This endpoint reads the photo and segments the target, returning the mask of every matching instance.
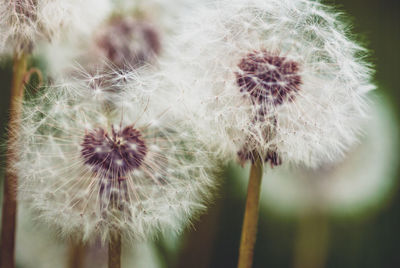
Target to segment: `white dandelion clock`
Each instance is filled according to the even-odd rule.
[[[129,106],[118,109],[108,109],[95,98],[83,98],[67,88],[50,89],[36,102],[30,102],[25,104],[20,134],[17,143],[19,158],[16,168],[21,179],[20,195],[37,214],[40,220],[58,228],[59,232],[66,236],[70,235],[85,240],[98,236],[105,240],[115,229],[129,239],[145,239],[157,235],[159,231],[179,232],[199,210],[204,209],[204,202],[213,183],[209,176],[210,166],[208,156],[184,129],[179,129],[179,124],[171,120],[166,113],[154,113],[151,107],[158,104],[150,101],[144,102],[137,98],[129,100]],[[92,91],[88,88],[80,90]]]
[[[135,16],[127,14],[113,14],[113,15],[105,20],[90,34],[83,37],[79,35],[64,42],[56,44],[49,44],[41,49],[41,53],[46,59],[48,66],[50,76],[60,83],[60,81],[85,83],[94,88],[101,91],[103,90],[117,92],[129,88],[131,83],[137,85],[136,81],[141,77],[142,73],[154,71],[155,64],[161,49],[160,33],[153,25],[142,18],[135,18]]]
[[[370,69],[363,59],[364,49],[348,37],[346,26],[329,9],[315,1],[272,0],[268,1],[251,0],[247,1],[220,1],[190,13],[181,23],[182,28],[171,49],[170,59],[179,59],[180,64],[173,68],[171,63],[166,63],[166,72],[171,81],[178,81],[174,86],[179,92],[174,92],[174,98],[180,99],[187,110],[188,117],[202,137],[225,159],[239,156],[240,161],[254,160],[255,154],[273,165],[287,162],[315,167],[322,163],[341,159],[348,147],[356,141],[359,119],[363,117],[366,104],[366,93],[375,87],[370,83]]]
[[[178,101],[176,115],[184,114],[200,137],[221,159],[238,161],[243,164],[250,160],[252,164],[249,179],[239,254],[238,267],[251,267],[256,237],[258,210],[263,164],[269,162],[273,167],[285,163],[316,168],[324,163],[339,161],[351,145],[355,143],[366,105],[367,93],[374,88],[370,81],[370,69],[363,59],[365,50],[350,39],[345,26],[337,15],[316,1],[300,0],[245,0],[217,1],[186,15],[180,24],[182,28],[171,46],[168,59],[162,65],[164,74],[172,84],[171,101]],[[175,66],[171,63],[175,58],[180,60]]]
[[[111,70],[119,69],[120,72],[140,68],[144,66],[152,66],[157,65],[158,58],[163,56],[164,44],[172,33],[176,30],[179,16],[195,6],[196,2],[191,0],[184,0],[162,1],[155,0],[143,1],[124,1],[114,1],[112,7],[112,11],[104,21],[90,33],[84,37],[73,38],[57,44],[48,45],[43,48],[42,53],[48,62],[52,75],[62,76],[70,72],[73,67],[77,62],[90,72],[94,73],[99,71],[104,72]]]
[[[20,52],[31,52],[34,45],[41,41],[51,41],[61,36],[62,29],[74,32],[89,32],[98,22],[102,20],[103,16],[109,12],[110,4],[109,0],[93,1],[81,1],[77,0],[71,1],[49,0],[2,0],[0,3],[0,52],[9,52],[13,50]]]
[[[172,0],[168,1],[162,0],[140,0],[136,1],[124,0],[115,0],[114,3],[114,8],[117,13],[125,13],[129,12],[134,13],[149,20],[154,22],[162,31],[166,35],[170,34],[176,31],[177,27],[177,23],[179,22],[181,16],[196,7],[203,5],[209,1],[181,0]]]
[[[378,208],[389,198],[393,188],[397,182],[396,178],[398,154],[393,148],[398,148],[398,131],[395,117],[388,103],[380,100],[374,102],[369,122],[364,124],[363,130],[365,134],[358,145],[353,146],[346,158],[335,164],[325,165],[315,170],[311,170],[305,167],[291,167],[285,166],[280,169],[275,169],[270,172],[264,183],[262,191],[262,206],[266,209],[284,215],[302,215],[314,212],[321,213],[328,213],[336,215],[357,215],[374,208]]]
[[[97,54],[100,58],[107,59],[112,65],[122,69],[129,67],[137,67],[154,62],[161,49],[161,43],[159,30],[150,22],[145,19],[137,19],[132,16],[121,15],[112,17],[96,34],[93,44]]]

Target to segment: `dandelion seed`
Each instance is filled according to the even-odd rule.
[[[182,102],[176,105],[176,114],[185,114],[202,139],[223,159],[238,159],[242,163],[259,156],[266,162],[276,165],[287,162],[315,167],[323,163],[340,160],[349,147],[357,140],[357,132],[366,107],[367,92],[375,88],[371,81],[369,64],[364,61],[365,50],[349,38],[339,16],[315,1],[274,0],[270,1],[251,0],[247,1],[217,1],[190,13],[182,20],[178,35],[172,43],[162,64],[163,75],[172,83],[167,86],[175,90],[171,93],[170,102]],[[179,64],[171,64],[178,57]]]
[[[20,189],[22,198],[38,214],[38,220],[56,227],[64,236],[72,236],[85,240],[100,236],[103,240],[107,239],[113,230],[119,230],[128,239],[150,238],[159,232],[169,230],[177,232],[188,223],[193,215],[202,210],[209,191],[214,183],[210,178],[211,167],[210,158],[201,145],[190,135],[180,136],[187,131],[165,113],[158,113],[151,107],[160,107],[158,103],[149,103],[137,98],[135,92],[129,92],[135,98],[127,99],[125,95],[123,103],[128,100],[131,106],[118,109],[118,102],[114,102],[116,108],[110,111],[90,93],[90,87],[71,90],[67,85],[56,89],[50,88],[38,100],[25,103],[20,135],[17,144],[20,160],[15,165],[22,182]],[[53,106],[56,102],[68,108],[61,111]],[[157,118],[158,124],[151,124]]]
[[[108,60],[112,65],[120,69],[124,69],[128,67],[136,67],[153,62],[157,54],[160,54],[160,40],[159,33],[153,25],[145,21],[136,20],[128,16],[123,17],[117,17],[110,20],[99,32],[95,38],[95,43],[99,51],[103,58]]]
[[[251,267],[257,228],[259,195],[262,178],[263,166],[266,162],[274,166],[284,164],[305,165],[313,169],[327,162],[339,161],[358,138],[357,134],[366,106],[367,92],[374,88],[370,81],[369,65],[362,60],[365,50],[348,38],[345,28],[336,15],[318,2],[305,0],[259,0],[235,1],[217,1],[188,15],[181,23],[179,34],[172,43],[165,61],[161,64],[164,75],[171,83],[170,101],[176,103],[175,116],[184,116],[211,150],[224,160],[238,160],[243,164],[248,161],[252,162],[249,179],[239,256],[239,267]],[[180,63],[173,65],[172,61],[178,58]]]
[[[55,0],[2,0],[0,3],[0,51],[7,53],[13,50],[19,53],[25,52],[30,53],[39,41],[51,41],[60,37],[63,29],[77,33],[81,33],[85,31],[90,31],[102,18],[109,10],[110,4],[108,0],[94,1],[70,1],[68,2]]]

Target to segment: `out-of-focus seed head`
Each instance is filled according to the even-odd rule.
[[[110,0],[86,0],[88,1],[74,0],[67,1],[59,0],[0,0],[0,54],[14,52],[20,53],[25,52],[30,53],[38,44],[44,41],[48,42],[60,39],[60,37],[72,33],[75,35],[85,32],[90,32],[104,17],[110,10]]]
[[[17,16],[15,19],[18,20],[25,22],[23,23],[28,23],[31,19],[31,21],[35,21],[37,18],[36,10],[37,6],[37,0],[16,0],[14,1],[10,1],[11,8],[12,8]]]
[[[134,67],[138,67],[144,64],[153,62],[156,56],[160,53],[161,45],[158,31],[156,29],[153,25],[145,21],[136,20],[128,16],[119,16],[112,19],[102,28],[95,41],[103,56],[115,66],[119,68]]]
[[[89,74],[94,77],[92,86],[104,86],[115,92],[120,90],[119,86],[114,83],[116,79],[121,83],[123,77],[129,76],[132,70],[145,70],[150,69],[156,65],[157,59],[161,52],[161,28],[150,19],[125,12],[122,12],[110,17],[84,38],[77,38],[65,43],[61,43],[54,46],[46,46],[44,52],[51,67],[51,74],[58,78],[69,76],[75,76],[81,80],[81,70],[76,70],[77,62],[83,70],[84,75]],[[63,54],[66,58],[60,58],[57,54]]]
[[[32,40],[29,38],[33,35],[35,31],[34,27],[38,20],[38,16],[37,11],[38,5],[37,0],[16,0],[12,1],[7,1],[7,3],[0,3],[8,7],[8,17],[0,11],[0,16],[3,15],[3,23],[10,25],[16,25],[13,33],[9,32],[9,37],[19,41],[15,43],[16,46],[15,51],[31,51],[33,47]],[[6,42],[6,39],[1,41]]]
[[[124,71],[134,68],[151,68],[158,64],[158,59],[163,53],[165,46],[163,42],[169,39],[176,30],[182,15],[195,8],[205,3],[201,1],[187,0],[173,0],[169,1],[161,0],[131,1],[125,0],[112,1],[112,10],[100,25],[90,31],[85,31],[86,35],[60,42],[55,46],[44,46],[43,53],[48,63],[49,69],[53,76],[65,76],[66,73],[70,73],[77,61],[83,68],[92,73],[97,71],[108,72],[117,69]]]

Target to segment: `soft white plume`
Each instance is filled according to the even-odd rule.
[[[126,239],[149,238],[163,231],[179,232],[197,212],[202,210],[210,189],[215,184],[211,176],[212,163],[200,143],[193,139],[193,135],[177,121],[170,117],[167,111],[155,100],[146,97],[146,93],[130,90],[121,102],[107,95],[115,95],[114,90],[96,90],[89,84],[72,83],[76,88],[69,85],[48,88],[40,98],[25,103],[16,147],[19,159],[15,166],[21,181],[19,196],[35,211],[39,220],[57,228],[63,236],[75,236],[84,240],[98,236],[105,240],[113,229],[119,229]]]
[[[41,53],[46,59],[48,63],[50,73],[54,76],[65,76],[66,73],[70,73],[72,67],[78,63],[86,69],[90,71],[101,69],[117,68],[122,69],[138,68],[144,65],[156,65],[158,57],[162,56],[165,43],[170,35],[176,31],[178,24],[178,18],[196,6],[200,5],[199,1],[189,0],[141,0],[137,1],[125,0],[113,1],[112,10],[107,18],[105,18],[100,25],[84,36],[80,35],[70,36],[69,40],[64,40],[55,44],[48,44],[42,48]]]
[[[304,0],[237,0],[233,1],[216,1],[187,14],[180,23],[179,34],[171,42],[168,55],[162,64],[162,75],[167,77],[171,101],[176,103],[176,112],[178,116],[183,114],[213,151],[226,159],[237,159],[238,154],[241,162],[251,159],[257,154],[274,165],[284,162],[300,163],[315,167],[325,162],[340,160],[348,149],[357,139],[360,122],[365,113],[367,93],[375,87],[371,82],[369,65],[363,59],[366,51],[349,37],[346,24],[342,23],[339,15],[316,1]]]
[[[19,52],[30,51],[39,41],[51,41],[61,36],[63,31],[71,32],[75,34],[78,33],[90,32],[94,26],[103,19],[110,9],[110,0],[71,0],[67,1],[59,0],[0,0],[0,53],[15,51]]]

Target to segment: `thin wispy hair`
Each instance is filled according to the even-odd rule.
[[[205,206],[215,182],[212,178],[212,161],[202,145],[194,139],[190,131],[168,115],[166,111],[159,112],[152,108],[156,103],[132,93],[133,98],[121,100],[122,106],[114,99],[114,107],[103,104],[88,86],[72,90],[66,83],[62,86],[47,88],[39,98],[25,102],[16,146],[19,160],[14,166],[21,180],[19,197],[34,211],[38,221],[53,227],[63,236],[71,236],[85,241],[100,236],[103,241],[107,239],[111,230],[120,230],[127,241],[135,239],[149,239],[163,232],[180,232]],[[133,146],[126,152],[135,154],[135,158],[125,159],[115,159],[107,144],[111,138],[114,142]],[[133,137],[137,143],[129,143],[129,135],[138,135]]]
[[[30,52],[39,42],[47,42],[56,40],[66,33],[73,33],[73,34],[90,32],[104,17],[110,10],[111,4],[109,0],[88,0],[84,1],[76,0],[69,1],[55,0],[0,0],[0,53],[8,53],[14,51],[19,53],[24,52]]]
[[[165,78],[171,82],[167,87],[173,88],[170,98],[178,103],[176,112],[187,116],[201,139],[208,142],[212,151],[229,160],[247,156],[243,160],[253,159],[255,153],[275,164],[287,162],[315,167],[325,162],[337,161],[342,158],[349,147],[357,141],[360,123],[368,108],[368,92],[375,88],[371,80],[371,65],[365,61],[367,50],[352,40],[346,24],[342,22],[341,16],[317,1],[303,0],[273,0],[267,1],[255,0],[239,1],[216,1],[194,10],[182,19],[177,35],[170,43],[168,56],[162,64]],[[267,96],[252,90],[264,89],[279,90],[278,94],[266,92]],[[278,77],[265,77],[264,68]],[[261,79],[278,79],[278,82],[268,82]],[[251,68],[259,68],[256,73],[248,73]]]

